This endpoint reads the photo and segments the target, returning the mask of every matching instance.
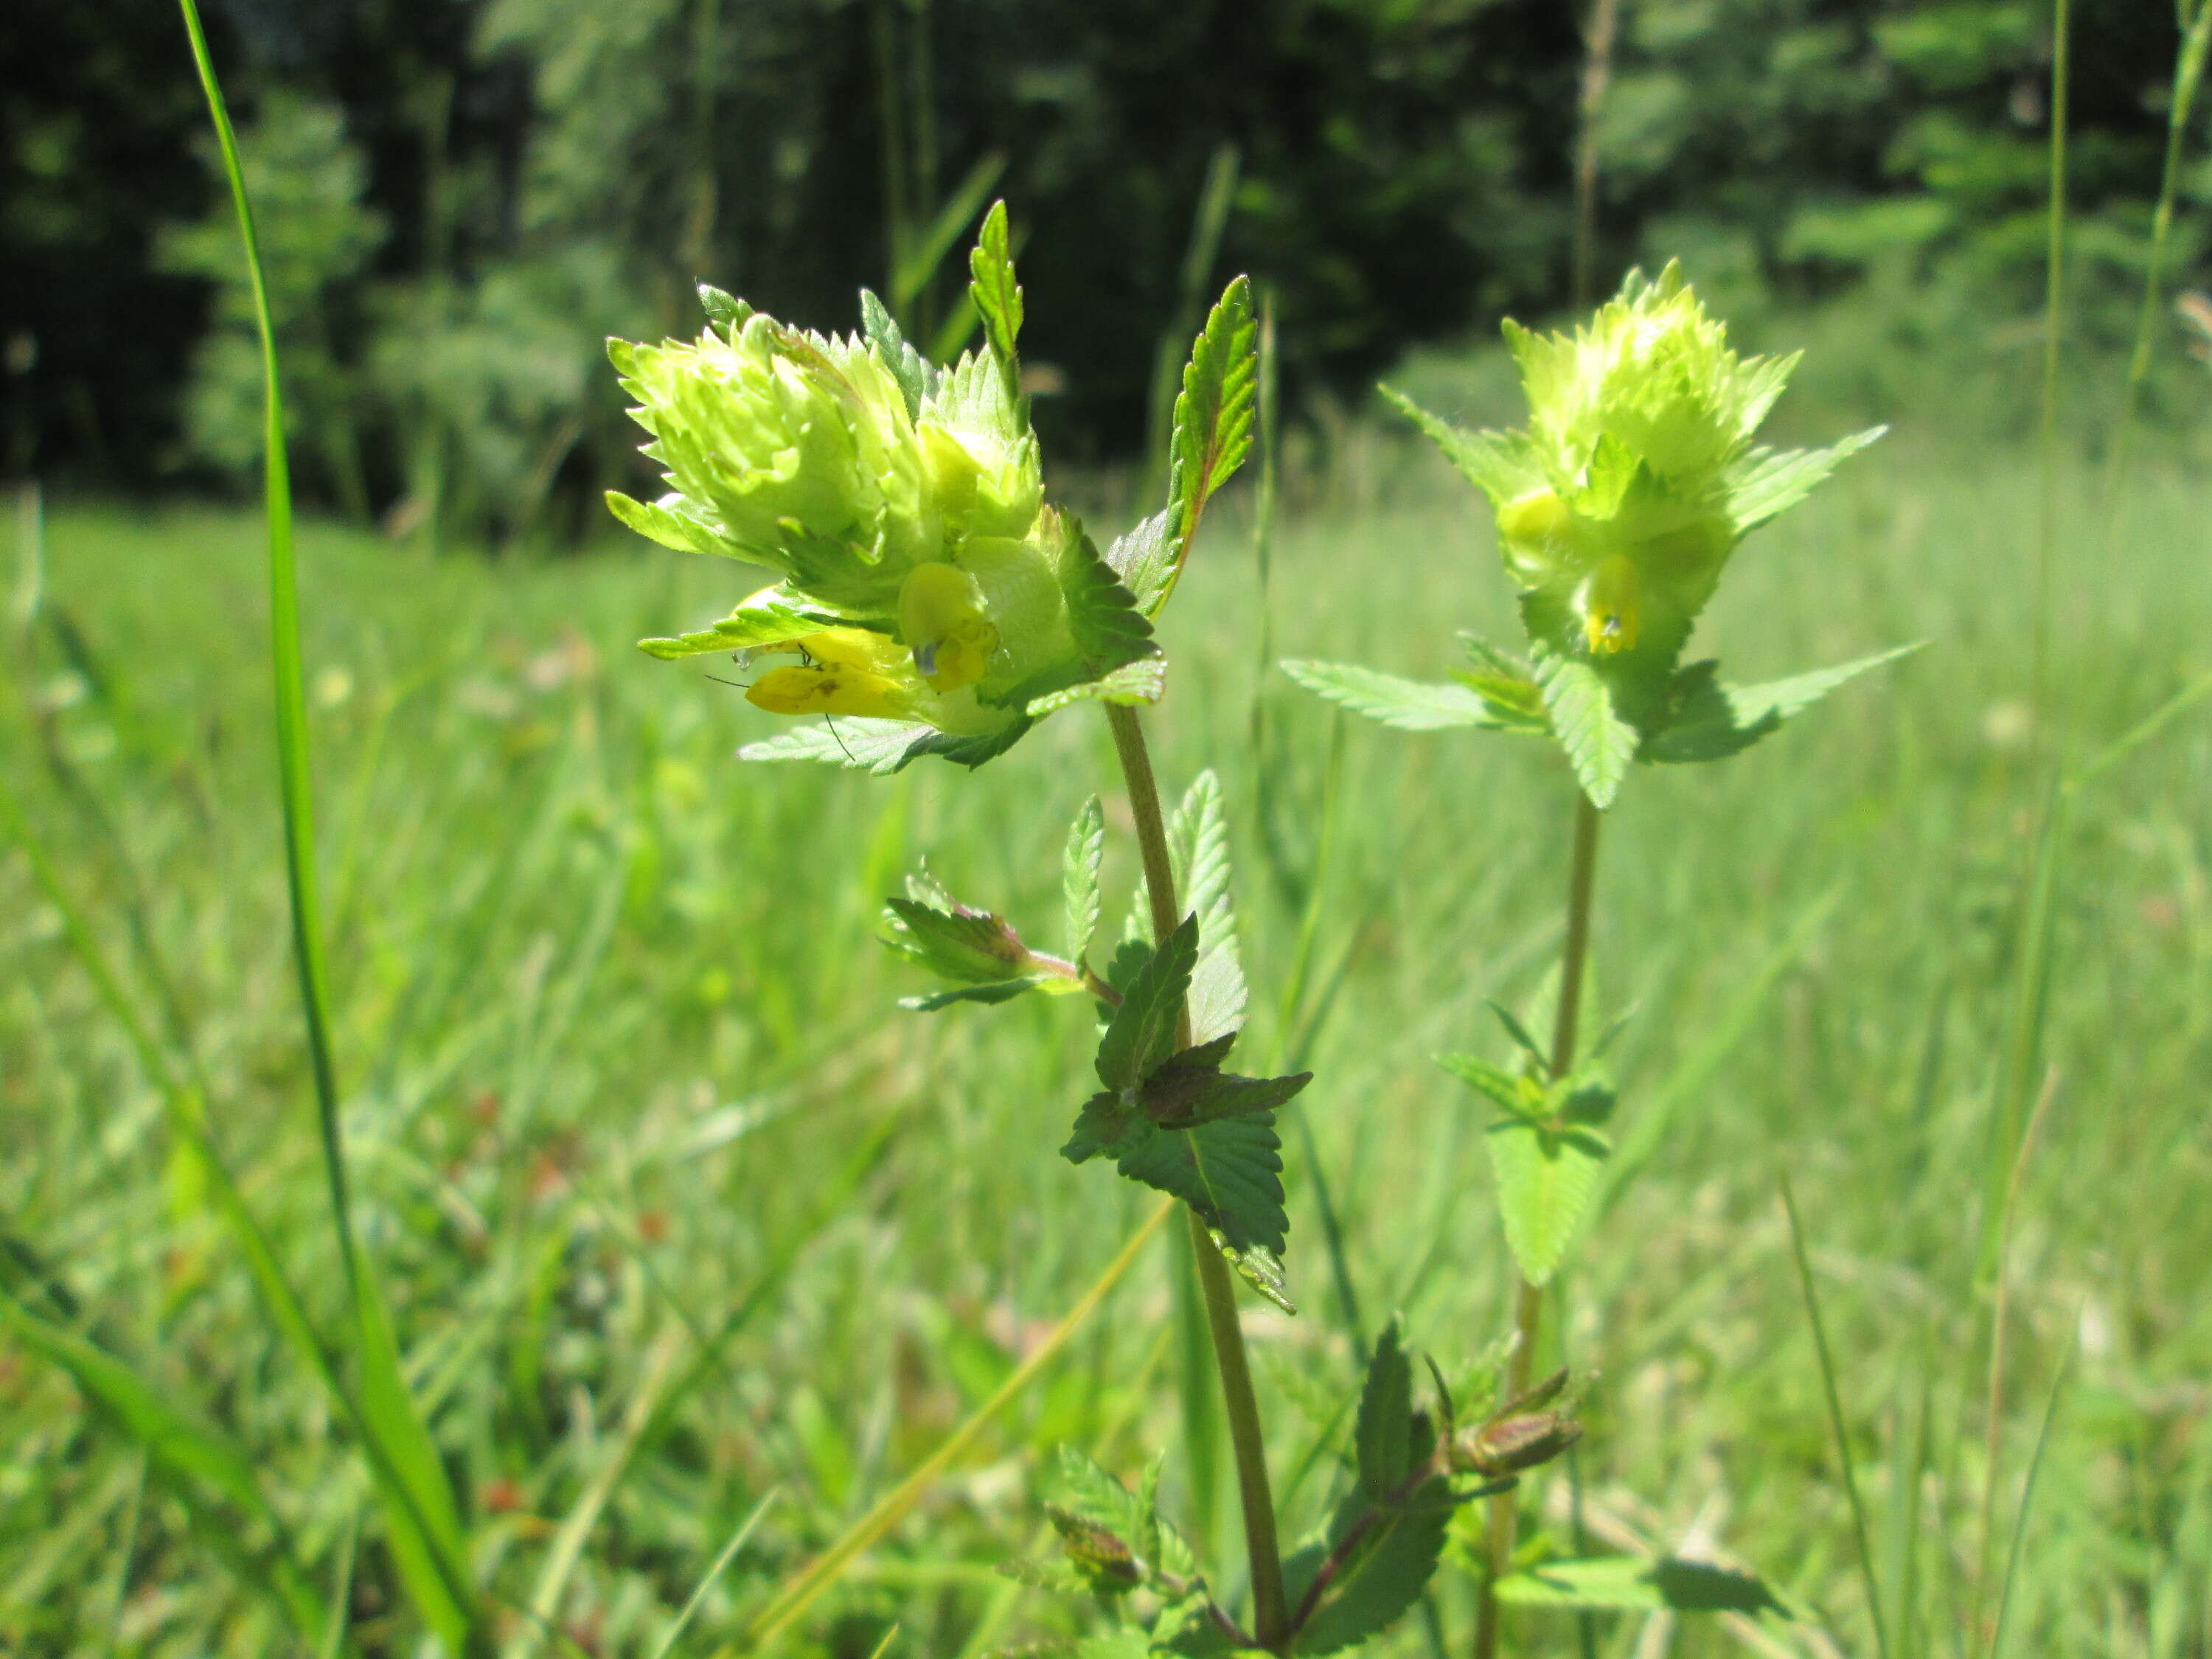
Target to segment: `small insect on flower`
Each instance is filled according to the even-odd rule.
[[[862,629],[834,629],[807,635],[791,644],[802,659],[798,665],[776,667],[762,675],[746,691],[747,702],[769,712],[787,714],[827,714],[894,719],[902,717],[908,702],[896,679],[884,670],[894,666],[898,652],[889,641]]]
[[[1000,631],[988,617],[983,593],[974,577],[949,562],[933,561],[917,565],[902,585],[898,608],[899,628],[912,652],[915,667],[933,690],[943,695],[982,681],[1000,643]]]

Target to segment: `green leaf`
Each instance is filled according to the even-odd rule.
[[[1170,851],[1178,890],[1200,927],[1200,953],[1193,975],[1188,1006],[1194,1043],[1204,1044],[1242,1028],[1249,996],[1242,967],[1232,896],[1229,836],[1223,793],[1218,776],[1210,768],[1195,777],[1174,813],[1169,826]]]
[[[1173,1054],[1177,1026],[1198,955],[1198,924],[1195,916],[1186,916],[1162,947],[1150,955],[1135,975],[1103,1035],[1096,1060],[1097,1073],[1109,1091],[1132,1091]]]
[[[1146,616],[1157,614],[1173,591],[1210,497],[1238,469],[1252,447],[1258,374],[1257,330],[1248,278],[1239,276],[1229,283],[1194,342],[1175,408],[1170,453],[1169,524],[1170,527],[1169,562],[1139,599]]]
[[[1852,679],[1920,649],[1917,643],[1884,651],[1837,666],[1749,687],[1728,686],[1717,680],[1717,664],[1707,659],[1678,670],[1671,688],[1669,716],[1664,727],[1645,744],[1642,757],[1657,763],[1685,763],[1715,761],[1739,753]]]
[[[1640,742],[1637,730],[1616,712],[1609,685],[1589,663],[1547,651],[1540,654],[1535,667],[1553,727],[1583,790],[1594,805],[1603,809],[1612,805]]]
[[[1017,281],[1009,248],[1007,213],[1003,199],[994,204],[985,216],[976,245],[970,256],[971,283],[969,294],[982,321],[988,343],[1011,376],[1018,362],[1017,340],[1024,318],[1023,293]]]
[[[1006,751],[1024,734],[1033,722],[1022,716],[999,732],[978,737],[955,737],[921,723],[846,716],[798,726],[775,737],[739,748],[738,759],[754,762],[809,761],[860,770],[879,776],[895,774],[919,759],[933,755],[973,769]]]
[[[650,638],[638,641],[640,649],[659,659],[670,660],[696,655],[755,649],[784,644],[839,623],[837,619],[812,610],[781,587],[771,587],[753,594],[708,629],[670,638]]]
[[[1611,1148],[1604,1135],[1589,1122],[1570,1121],[1553,1126],[1516,1116],[1492,1124],[1487,1138],[1507,1239],[1523,1276],[1533,1286],[1547,1284],[1559,1265],[1594,1192],[1600,1170]]]
[[[1548,1079],[1551,1070],[1549,1055],[1536,1042],[1523,1023],[1507,1006],[1493,999],[1486,999],[1487,1005],[1510,1038],[1534,1066],[1538,1075]]]
[[[989,983],[963,986],[934,993],[899,998],[898,1006],[902,1009],[922,1013],[935,1012],[959,1003],[995,1005],[1009,1001],[1032,989],[1055,990],[1067,988],[1067,979],[1054,974],[1038,974]]]
[[[1427,412],[1390,386],[1379,387],[1383,398],[1407,416],[1434,442],[1453,465],[1498,507],[1544,486],[1547,481],[1534,456],[1533,441],[1525,433],[1492,430],[1469,431],[1456,427]]]
[[[1881,425],[1856,434],[1826,449],[1775,452],[1762,447],[1749,450],[1731,469],[1727,483],[1729,514],[1739,537],[1776,517],[1804,498],[1844,460],[1881,438],[1888,428]]]
[[[1286,1243],[1288,1219],[1282,1198],[1280,1145],[1271,1112],[1207,1121],[1188,1130],[1166,1130],[1139,1118],[1113,1148],[1120,1174],[1183,1200],[1200,1216],[1219,1249],[1249,1284],[1288,1313],[1296,1310],[1286,1297],[1280,1259]]]
[[[1359,665],[1310,659],[1287,659],[1279,664],[1284,672],[1304,688],[1366,718],[1401,731],[1425,732],[1461,727],[1502,727],[1513,723],[1500,718],[1482,693],[1466,684],[1417,682]]]
[[[613,516],[630,529],[661,544],[679,550],[715,556],[738,557],[738,550],[726,540],[681,496],[672,492],[653,503],[642,503],[618,491],[607,490],[604,499]]]
[[[1384,1632],[1411,1610],[1434,1575],[1442,1555],[1453,1508],[1449,1483],[1440,1479],[1425,1483],[1399,1510],[1378,1521],[1345,1565],[1310,1620],[1299,1630],[1291,1651],[1304,1656],[1328,1654],[1357,1645]]]
[[[1079,520],[1069,516],[1066,526],[1067,543],[1058,574],[1076,652],[1071,659],[1036,672],[992,701],[996,705],[1026,708],[1041,714],[1083,696],[1128,703],[1157,699],[1160,682],[1143,676],[1104,684],[1122,668],[1159,655],[1150,623],[1138,611],[1136,600],[1098,550]]]
[[[696,284],[696,293],[708,321],[731,337],[741,331],[747,319],[755,313],[755,307],[715,286],[702,282]]]
[[[1104,843],[1103,810],[1099,799],[1094,795],[1086,802],[1072,825],[1063,860],[1063,890],[1066,929],[1066,942],[1070,959],[1079,964],[1086,959],[1100,919],[1102,906],[1100,879]]]
[[[1691,1612],[1775,1613],[1791,1619],[1797,1615],[1756,1575],[1708,1564],[1671,1558],[1650,1559],[1623,1556],[1548,1562],[1502,1578],[1496,1588],[1499,1601],[1513,1605],[1549,1607]]]
[[[965,983],[982,984],[1004,981],[1021,975],[1032,958],[1010,926],[1000,915],[961,906],[944,911],[916,899],[895,897],[886,900],[887,943],[913,961],[949,978]]]
[[[1541,1106],[1542,1091],[1531,1081],[1470,1054],[1444,1054],[1435,1056],[1435,1063],[1502,1108],[1516,1115],[1526,1115],[1533,1104]]]
[[[1026,716],[1034,720],[1079,701],[1095,701],[1130,706],[1158,702],[1164,692],[1166,662],[1163,657],[1154,656],[1127,664],[1096,679],[1085,681],[1028,701],[1024,707]]]
[[[1401,1341],[1400,1322],[1395,1316],[1376,1339],[1358,1406],[1356,1435],[1357,1464],[1361,1490],[1370,1504],[1382,1504],[1407,1480],[1413,1468],[1412,1380],[1411,1364]]]
[[[907,340],[890,311],[872,291],[863,287],[860,295],[865,336],[902,392],[909,420],[918,418],[923,402],[934,390],[936,377],[930,363]]]
[[[1311,1073],[1260,1079],[1222,1072],[1217,1061],[1233,1041],[1233,1033],[1176,1055],[1147,1078],[1139,1091],[1139,1103],[1152,1121],[1165,1128],[1188,1128],[1206,1121],[1274,1109],[1296,1097],[1311,1080]]]
[[[1170,528],[1171,507],[1146,518],[1113,540],[1103,556],[1109,567],[1139,599],[1140,609],[1152,609],[1145,604],[1146,596],[1158,594],[1167,580],[1172,564],[1174,544]]]

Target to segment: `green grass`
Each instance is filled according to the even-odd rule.
[[[993,1391],[1152,1207],[1147,1195],[1059,1160],[1087,1067],[1081,1014],[1061,1005],[900,1012],[894,997],[921,988],[872,939],[873,912],[924,854],[962,896],[1052,933],[1067,818],[1106,793],[1113,903],[1137,877],[1103,720],[1069,714],[973,778],[934,763],[891,783],[730,757],[770,726],[739,695],[629,642],[714,615],[745,576],[636,548],[551,562],[433,559],[308,523],[299,532],[332,1023],[356,1224],[456,1490],[496,1637],[522,1650],[647,1655],[771,1488],[781,1493],[702,1599],[678,1651],[735,1640],[781,1585],[900,1480]],[[2033,457],[1893,440],[1741,554],[1705,627],[1747,678],[1928,637],[1931,648],[1727,768],[1638,775],[1607,830],[1597,913],[1594,1026],[1634,1006],[1620,1050],[1623,1139],[1664,1110],[1666,1129],[1564,1284],[1576,1363],[1601,1369],[1589,1406],[1585,1508],[1597,1542],[1698,1528],[1823,1613],[1842,1650],[1871,1652],[1872,1626],[1776,1179],[1787,1164],[1808,1242],[1899,1659],[1972,1651],[1989,1289],[1974,1282],[1993,1095],[2012,1018],[2037,488]],[[2204,1659],[2212,1496],[2212,708],[2199,704],[2086,783],[2073,810],[2045,1051],[2058,1071],[2014,1224],[1996,1559],[2065,1354],[2075,1366],[2044,1452],[2007,1617],[2008,1651]],[[349,1319],[301,1041],[268,714],[263,532],[251,518],[89,507],[57,512],[46,549],[47,609],[26,641],[9,636],[0,766],[153,1030],[188,1042],[207,1116],[283,1266],[325,1330]],[[1535,995],[1556,945],[1569,785],[1555,759],[1505,739],[1346,731],[1324,903],[1313,946],[1310,1121],[1367,1321],[1404,1311],[1449,1370],[1509,1323],[1509,1281],[1472,1099],[1427,1060],[1444,1048],[1498,1047],[1484,998]],[[412,1651],[416,1631],[363,1467],[313,1371],[272,1326],[143,1068],[18,854],[0,854],[0,1285],[54,1326],[97,1342],[242,1449],[310,1583],[351,1591],[362,1650]],[[25,1655],[296,1650],[283,1607],[245,1569],[270,1554],[251,1506],[187,1511],[40,1350],[0,1334],[0,1650]],[[810,1609],[792,1650],[976,1654],[1077,1628],[1079,1613],[992,1566],[1038,1548],[1050,1448],[1069,1439],[1130,1470],[1178,1424],[1167,1247],[1152,1252],[908,1518]],[[1264,757],[1251,743],[1254,600],[1246,537],[1225,503],[1167,625],[1170,701],[1152,724],[1164,784],[1222,771],[1235,832],[1259,1049],[1304,1039],[1274,1013],[1322,833],[1333,716],[1268,679]],[[1292,474],[1270,583],[1282,653],[1438,672],[1452,664],[1455,625],[1513,636],[1487,537],[1457,485],[1408,447],[1358,438],[1328,489]],[[2126,547],[2106,568],[2074,560],[2053,642],[2085,761],[2210,669],[2212,489],[2163,463],[2138,484]],[[1296,1322],[1249,1314],[1294,1537],[1324,1510],[1334,1443],[1301,1481],[1309,1379],[1347,1387],[1352,1367],[1300,1133],[1288,1134]],[[575,1548],[555,1630],[525,1611],[557,1551]],[[1558,1652],[1572,1621],[1528,1613],[1508,1652]],[[1472,1580],[1449,1568],[1439,1604],[1456,1649]],[[1677,1654],[1739,1650],[1719,1624],[1685,1624]],[[1635,1650],[1634,1620],[1598,1621],[1599,1651]]]

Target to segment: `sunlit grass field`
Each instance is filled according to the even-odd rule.
[[[753,585],[746,571],[612,540],[577,557],[433,557],[351,532],[309,526],[301,550],[336,1048],[364,1237],[385,1282],[411,1373],[517,1652],[647,1655],[735,1530],[772,1492],[765,1518],[706,1594],[684,1650],[734,1641],[776,1590],[979,1405],[1096,1279],[1152,1208],[1152,1195],[1056,1158],[1088,1079],[1091,1026],[1069,1002],[932,1015],[895,1006],[925,986],[875,940],[877,908],[926,856],[945,884],[1051,938],[1064,826],[1090,793],[1105,796],[1110,906],[1127,906],[1137,878],[1103,722],[1078,709],[974,775],[929,761],[895,781],[732,757],[774,724],[697,667],[656,665],[630,647],[642,635],[698,626]],[[1592,1620],[1601,1654],[1871,1654],[1875,1650],[1777,1173],[1795,1182],[1850,1427],[1893,1655],[1970,1651],[1976,1581],[2001,1574],[2055,1387],[2008,1611],[2008,1650],[2020,1656],[2212,1655],[2212,700],[2137,728],[2212,670],[2212,482],[2147,463],[2121,537],[2101,550],[2094,471],[2068,466],[2054,645],[2063,744],[2078,780],[2064,844],[2036,1093],[2047,1097],[2005,1267],[2009,1329],[1988,1534],[1989,1143],[2008,1052],[2017,1052],[2019,915],[2035,816],[2028,697],[2033,457],[1922,430],[1892,438],[1741,555],[1700,635],[1742,678],[1925,640],[1927,647],[1725,768],[1640,771],[1612,817],[1600,873],[1596,1018],[1633,1012],[1618,1048],[1617,1183],[1564,1286],[1566,1357],[1601,1374],[1587,1398],[1578,1516],[1564,1465],[1542,1477],[1563,1548],[1693,1547],[1755,1565],[1804,1604],[1809,1621]],[[1336,715],[1255,653],[1264,605],[1275,655],[1339,657],[1435,678],[1458,660],[1455,629],[1516,633],[1472,495],[1431,460],[1362,429],[1322,477],[1288,477],[1263,592],[1242,486],[1208,529],[1166,624],[1168,701],[1149,717],[1165,783],[1218,769],[1228,799],[1254,1020],[1245,1043],[1319,1079],[1285,1116],[1296,1320],[1248,1311],[1293,1537],[1325,1516],[1364,1341],[1400,1310],[1447,1371],[1461,1370],[1510,1323],[1481,1110],[1430,1062],[1445,1048],[1505,1054],[1485,999],[1525,1004],[1556,955],[1571,784],[1550,749],[1492,735],[1405,736]],[[204,1072],[215,1136],[313,1310],[343,1322],[287,934],[258,520],[64,503],[49,514],[38,617],[9,637],[0,763],[149,1025]],[[325,1397],[258,1304],[204,1191],[173,1155],[159,1099],[15,853],[0,854],[0,1273],[15,1296],[156,1378],[171,1401],[222,1425],[249,1452],[318,1582],[352,1568],[358,1638],[372,1652],[418,1651],[374,1507]],[[786,1644],[825,1656],[990,1654],[1087,1628],[1085,1612],[994,1570],[1044,1547],[1053,1449],[1062,1442],[1128,1474],[1184,1433],[1172,1288],[1177,1257],[1164,1241],[1130,1274],[917,1509],[814,1604]],[[0,1650],[24,1654],[266,1654],[293,1639],[210,1532],[222,1517],[189,1514],[59,1372],[0,1336]],[[1226,1478],[1196,1490],[1170,1458],[1167,1498],[1232,1585],[1240,1557]],[[1473,1579],[1448,1563],[1431,1617],[1370,1651],[1460,1651]],[[1564,1614],[1521,1615],[1512,1652],[1566,1653],[1579,1638]]]

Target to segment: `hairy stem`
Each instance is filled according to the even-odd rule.
[[[1188,1215],[1199,1280],[1215,1352],[1237,1470],[1247,1542],[1259,1645],[1278,1650],[1288,1636],[1288,1620],[1274,1511],[1261,1428],[1230,1269],[1199,1216],[1193,1211]],[[1134,708],[1109,703],[1105,707],[1127,789],[1145,872],[1155,938],[1164,941],[1178,925],[1180,915],[1162,805],[1145,737]],[[1187,1007],[1179,1017],[1177,1047],[1188,1047],[1191,1036]]]
[[[1571,860],[1565,939],[1552,1042],[1551,1067],[1554,1079],[1568,1076],[1575,1062],[1601,814],[1584,793],[1577,792]],[[1514,1546],[1516,1519],[1514,1494],[1510,1491],[1492,1497],[1485,1529],[1488,1569],[1479,1597],[1474,1659],[1493,1659],[1497,1650],[1498,1616],[1494,1585],[1505,1573]],[[1516,1301],[1516,1344],[1510,1360],[1505,1392],[1509,1399],[1524,1393],[1530,1381],[1543,1304],[1543,1288],[1520,1279]]]

